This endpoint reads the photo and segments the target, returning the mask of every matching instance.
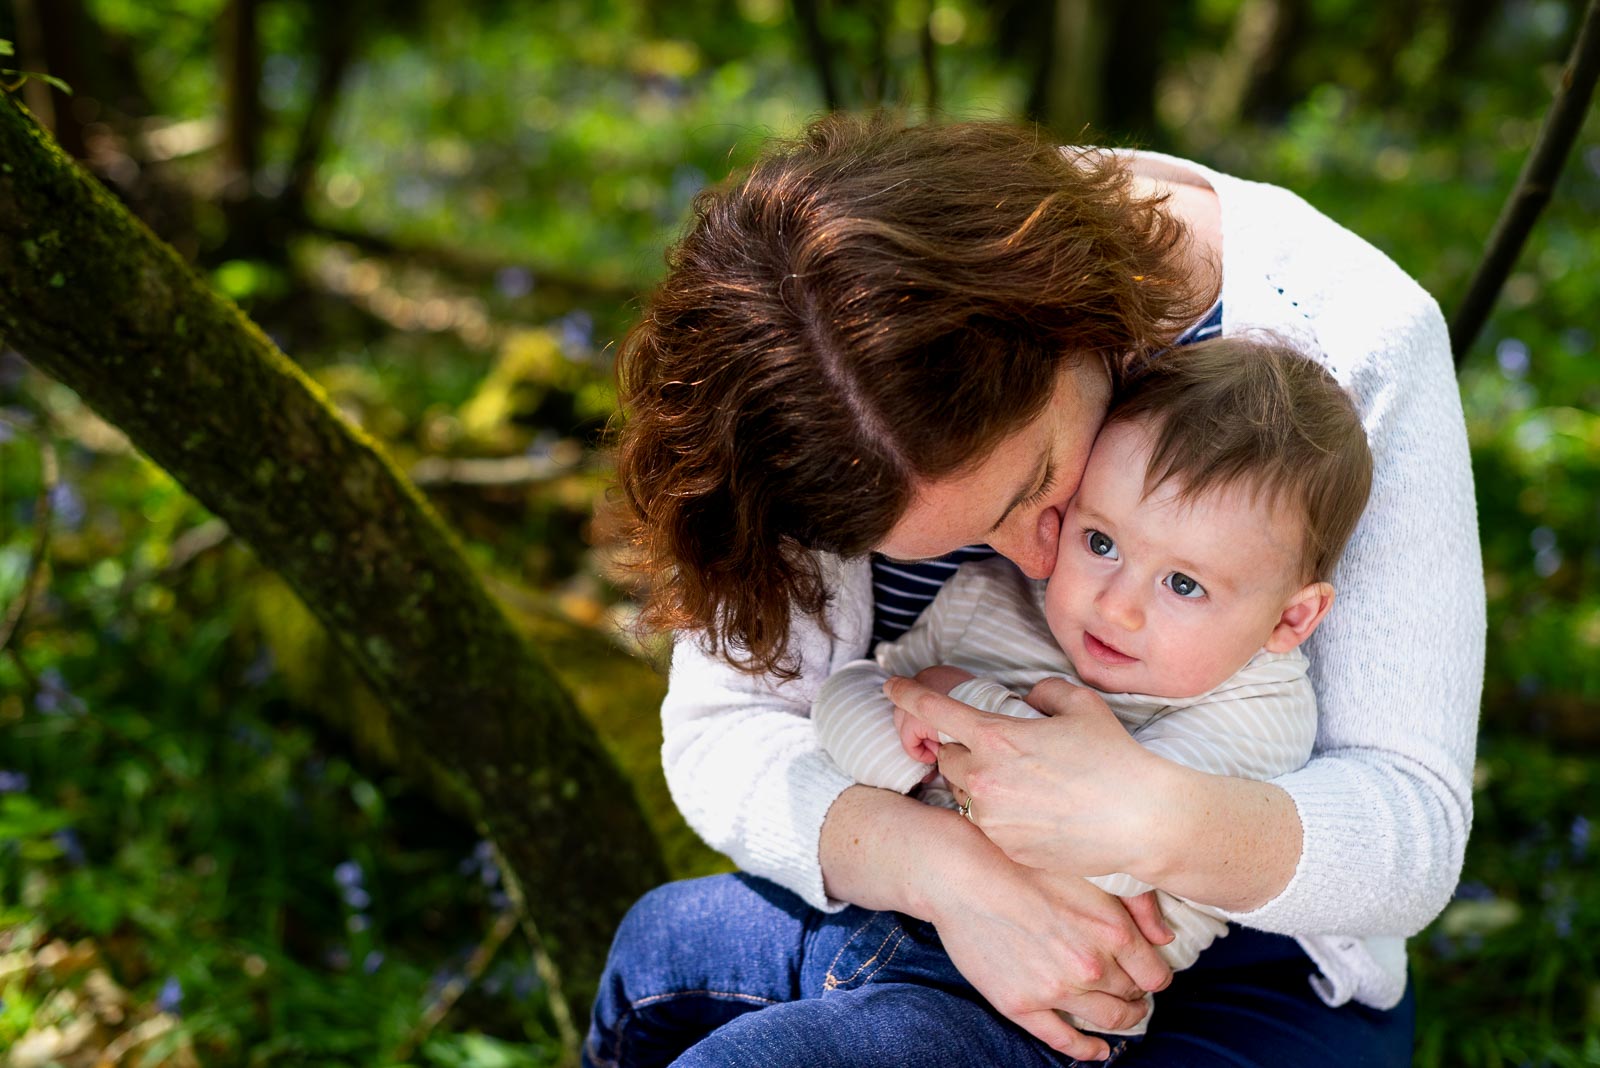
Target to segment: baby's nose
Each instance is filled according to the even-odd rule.
[[[1138,597],[1122,582],[1111,582],[1101,593],[1097,600],[1097,607],[1105,621],[1128,631],[1136,631],[1142,628],[1144,615]]]

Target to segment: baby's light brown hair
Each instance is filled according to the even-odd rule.
[[[1171,481],[1180,486],[1179,500],[1194,500],[1208,491],[1237,486],[1248,487],[1256,499],[1297,508],[1303,520],[1302,569],[1306,580],[1328,580],[1365,507],[1371,485],[1372,461],[1366,436],[1351,398],[1324,368],[1281,340],[1264,335],[1215,339],[1169,349],[1130,376],[1113,402],[1106,424],[1146,421],[1153,433],[1153,446],[1145,477],[1146,494]]]

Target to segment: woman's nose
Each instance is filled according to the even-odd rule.
[[[990,541],[990,547],[1011,560],[1031,579],[1048,579],[1055,568],[1061,530],[1061,513],[1052,506],[1041,511],[1030,528],[1026,523],[1017,523],[1016,528],[1004,527]]]

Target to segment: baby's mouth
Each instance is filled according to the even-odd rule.
[[[1084,631],[1084,642],[1086,649],[1091,656],[1105,664],[1115,666],[1136,663],[1137,659],[1102,641],[1089,632]]]

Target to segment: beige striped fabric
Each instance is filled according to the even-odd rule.
[[[1084,686],[1050,632],[1043,613],[1045,582],[1027,579],[1004,557],[963,565],[915,625],[896,641],[879,644],[873,660],[853,661],[827,678],[811,711],[822,746],[846,774],[863,784],[909,793],[932,769],[905,754],[893,725],[893,708],[881,690],[889,675],[910,675],[935,664],[952,664],[979,676],[952,689],[951,697],[984,710],[1022,719],[1041,715],[1019,697],[1048,676]],[[1302,767],[1310,756],[1316,733],[1316,706],[1304,655],[1297,650],[1279,654],[1262,650],[1226,681],[1208,693],[1182,700],[1136,694],[1101,694],[1118,719],[1140,743],[1170,760],[1208,773],[1267,780]],[[1220,911],[1157,890],[1163,915],[1176,937],[1159,951],[1175,971],[1187,968],[1227,927]],[[1090,880],[1110,893],[1128,897],[1153,888],[1130,876],[1115,873]],[[1144,1033],[1149,1015],[1138,1025],[1121,1034]]]

